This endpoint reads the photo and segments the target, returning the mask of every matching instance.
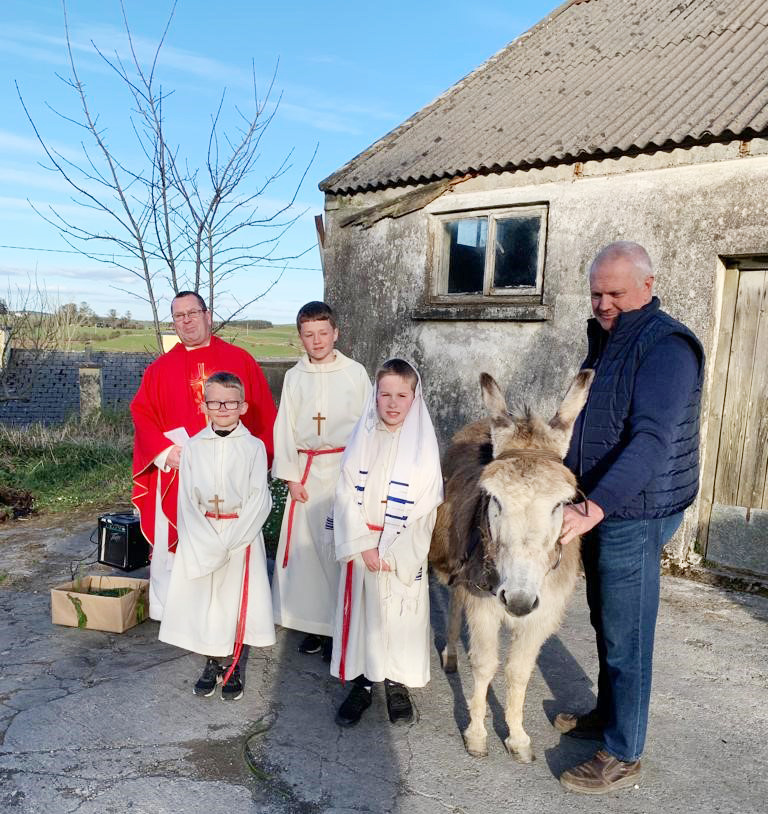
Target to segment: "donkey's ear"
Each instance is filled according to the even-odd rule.
[[[512,423],[511,419],[508,413],[506,402],[502,393],[496,382],[490,374],[483,372],[480,376],[480,383],[483,400],[487,410],[493,426],[507,426]]]
[[[586,403],[588,395],[594,376],[594,371],[590,369],[583,369],[576,374],[556,414],[549,422],[550,427],[563,435],[563,442],[567,451],[574,422]]]
[[[489,415],[493,457],[496,458],[505,449],[507,445],[515,436],[517,429],[514,419],[509,415],[504,397],[494,379],[488,373],[481,373],[480,382],[483,400]]]

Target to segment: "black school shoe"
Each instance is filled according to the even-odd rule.
[[[227,682],[222,687],[222,700],[227,701],[233,701],[241,699],[244,691],[238,664],[234,668]]]
[[[333,641],[332,637],[322,637],[321,655],[324,662],[330,663],[332,659]]]
[[[364,712],[371,706],[372,700],[372,693],[371,689],[355,684],[349,694],[336,713],[335,720],[338,725],[344,727],[351,727],[358,724]]]
[[[396,724],[407,724],[412,722],[414,718],[413,707],[408,690],[404,685],[386,680],[385,683],[385,691],[388,713],[391,723]]]
[[[308,655],[313,655],[321,652],[322,648],[322,638],[314,634],[307,634],[299,645],[298,648],[298,652]]]
[[[213,658],[207,658],[204,669],[193,690],[194,694],[201,697],[210,697],[215,692],[217,684],[221,682],[223,671],[221,666],[217,660]]]

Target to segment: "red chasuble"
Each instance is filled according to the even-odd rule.
[[[210,345],[189,351],[180,343],[149,365],[131,407],[135,428],[133,460],[133,485],[132,501],[140,513],[142,531],[151,544],[155,542],[155,515],[157,483],[160,478],[163,511],[169,522],[168,550],[174,552],[177,544],[177,515],[178,471],[160,472],[153,460],[173,443],[162,433],[183,426],[191,438],[206,425],[206,417],[203,411],[204,383],[211,374],[220,371],[232,372],[240,377],[245,387],[245,398],[249,406],[241,421],[252,434],[264,441],[271,466],[273,447],[273,428],[276,410],[266,379],[260,367],[249,353],[216,337],[211,337]]]

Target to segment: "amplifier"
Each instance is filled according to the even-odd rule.
[[[126,571],[131,571],[148,565],[150,558],[150,547],[141,530],[138,516],[131,514],[106,514],[98,518],[98,562]]]

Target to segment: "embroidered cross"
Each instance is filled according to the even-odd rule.
[[[200,362],[198,366],[197,378],[190,379],[189,383],[192,389],[194,398],[198,405],[199,412],[203,412],[203,404],[205,396],[205,383],[209,377],[206,373],[204,363]]]
[[[213,504],[214,507],[213,512],[215,519],[219,519],[221,513],[220,504],[224,504],[224,500],[219,498],[217,494],[216,494],[213,499],[206,501],[210,504]]]
[[[317,434],[320,435],[321,433],[321,422],[327,418],[322,416],[318,409],[318,414],[313,418],[317,423]]]

